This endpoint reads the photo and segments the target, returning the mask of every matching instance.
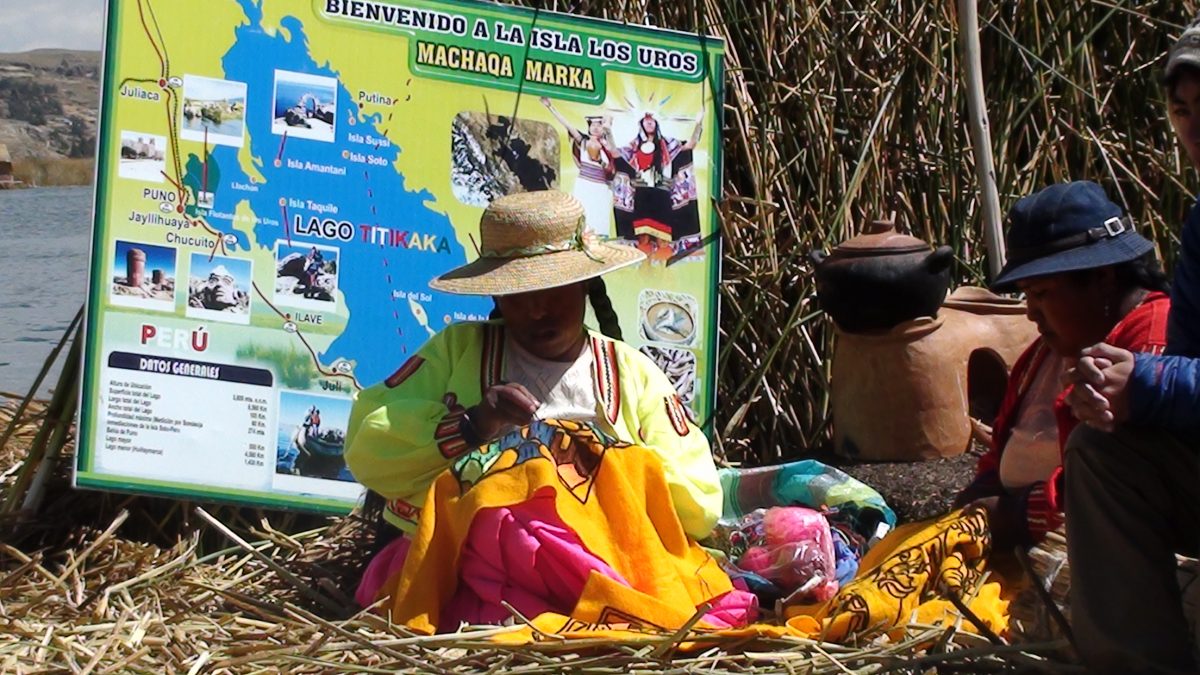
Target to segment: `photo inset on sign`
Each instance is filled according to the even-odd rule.
[[[552,189],[558,187],[560,175],[559,157],[560,153],[559,136],[555,128],[547,123],[518,119],[514,125],[511,117],[475,112],[460,112],[454,117],[451,127],[451,184],[455,197],[464,204],[485,207],[495,198],[514,193]]]
[[[613,119],[611,114],[599,107],[584,109],[583,113],[567,111],[563,113],[548,97],[542,97],[540,101],[560,124],[571,147],[571,153],[577,172],[571,192],[583,206],[588,229],[601,238],[611,238],[613,234],[614,197],[610,184],[615,171],[618,154],[613,141],[612,128]]]
[[[275,256],[276,270],[274,296],[276,304],[320,310],[331,310],[335,308],[335,300],[338,284],[339,252],[337,248],[322,245],[292,244],[281,240],[276,242]]]
[[[333,78],[276,69],[274,98],[271,129],[273,134],[330,142],[334,140],[336,124],[335,118],[338,81]]]
[[[160,183],[164,181],[165,162],[167,138],[139,132],[123,130],[121,136],[120,160],[118,174],[121,178]]]
[[[120,240],[116,240],[110,277],[112,282],[110,289],[110,301],[112,305],[175,312],[176,248]]]
[[[346,466],[343,454],[352,400],[295,391],[280,391],[279,424],[277,432],[276,484],[281,476],[295,476],[319,479],[353,482],[354,478]]]
[[[183,104],[181,112],[180,133],[182,139],[236,147],[242,147],[244,136],[247,83],[185,74],[183,78]]]
[[[252,264],[249,260],[220,256],[211,256],[205,253],[193,252],[190,258],[187,316],[197,318],[244,324],[250,323]]]
[[[691,350],[645,345],[638,350],[651,358],[655,363],[668,377],[680,398],[690,409],[695,396],[697,387],[696,376],[696,355]]]
[[[683,103],[672,112],[641,100],[613,118],[612,130],[614,165],[610,181],[614,202],[616,232],[618,237],[638,241],[638,247],[652,257],[673,242],[700,236],[697,178],[694,155],[700,141],[703,127],[701,123],[702,109]]]
[[[644,289],[639,294],[638,311],[640,336],[645,340],[670,346],[692,347],[697,343],[698,305],[696,298],[688,294],[654,289]]]

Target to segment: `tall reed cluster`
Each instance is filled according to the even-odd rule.
[[[22,182],[29,187],[72,186],[90,185],[93,181],[94,167],[94,158],[38,158],[30,157],[16,161],[13,168],[14,178]]]
[[[833,331],[815,304],[813,272],[806,253],[835,245],[873,218],[895,211],[901,226],[927,241],[951,245],[957,254],[956,284],[984,284],[986,265],[970,138],[956,2],[907,0],[836,2],[816,0],[586,0],[542,3],[545,8],[721,35],[727,41],[724,192],[719,206],[724,240],[719,398],[714,428],[729,459],[762,464],[800,455],[829,439],[829,380]],[[1002,210],[1019,197],[1054,181],[1085,178],[1100,181],[1171,260],[1180,223],[1197,184],[1173,143],[1158,78],[1167,48],[1196,13],[1196,0],[981,0],[979,6],[983,69]]]

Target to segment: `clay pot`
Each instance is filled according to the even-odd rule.
[[[1008,370],[1037,335],[1036,326],[1025,317],[1025,304],[992,295],[983,289],[961,288],[949,297],[937,318],[922,317],[901,324],[888,331],[865,334],[839,332],[832,363],[832,405],[835,453],[859,461],[914,461],[959,455],[968,448],[972,434],[971,416],[990,424],[1005,390]]]
[[[944,245],[932,251],[927,243],[917,238],[899,233],[892,221],[879,220],[867,225],[864,233],[840,244],[828,255],[818,250],[810,252],[810,258],[815,265],[817,294],[820,305],[843,331],[855,333],[888,330],[906,321],[922,317],[934,317],[946,296],[950,281],[949,270],[953,257],[952,249]]]

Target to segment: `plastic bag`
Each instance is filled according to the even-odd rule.
[[[885,535],[896,523],[896,517],[878,492],[838,469],[814,460],[803,460],[780,465],[747,469],[721,469],[720,476],[724,496],[723,517],[736,520],[754,509],[778,506],[798,505],[826,511],[829,519],[849,526],[862,539],[851,542],[859,555],[863,555],[871,543]]]
[[[714,533],[715,544],[728,553],[736,569],[733,573],[748,573],[767,580],[776,585],[789,603],[808,603],[825,601],[833,597],[838,588],[835,551],[829,523],[821,513],[804,507],[775,507],[753,511],[738,519],[720,521]]]

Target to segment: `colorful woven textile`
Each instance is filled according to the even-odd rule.
[[[748,621],[754,612],[754,596],[735,590],[716,562],[684,533],[661,462],[655,452],[616,441],[589,425],[563,421],[540,421],[460,457],[433,484],[402,572],[387,585],[394,589],[391,619],[420,632],[454,629],[459,622],[494,622],[506,618],[502,601],[531,616],[578,626],[640,627],[672,631],[686,624],[706,602],[720,611],[705,618],[705,625],[717,628]]]

